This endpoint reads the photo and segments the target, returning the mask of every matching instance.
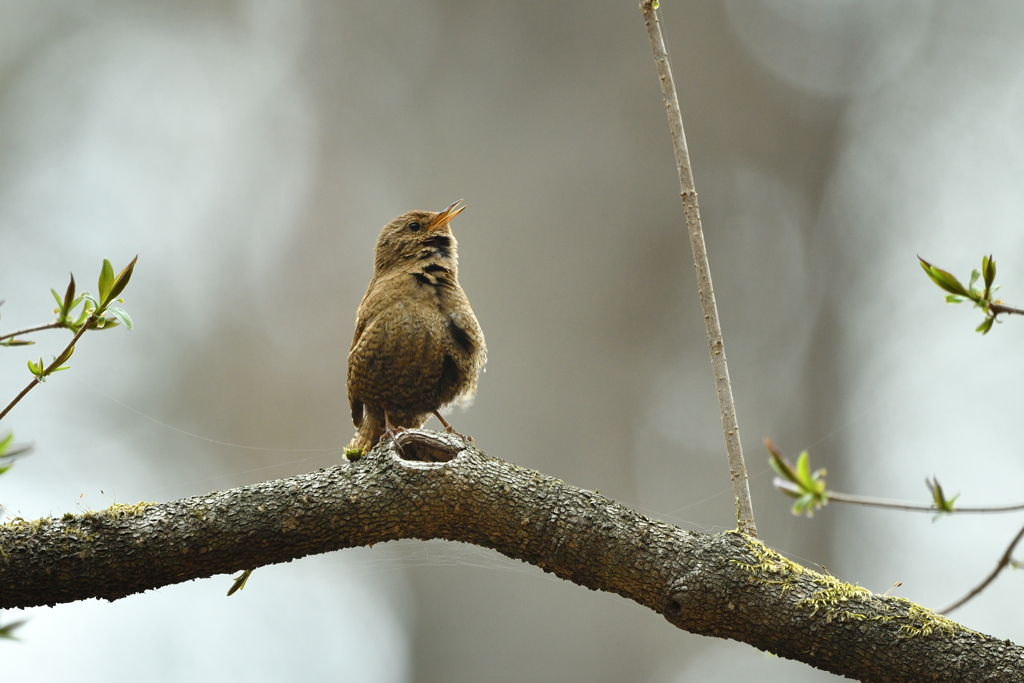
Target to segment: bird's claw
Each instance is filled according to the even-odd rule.
[[[384,435],[389,436],[404,458],[404,452],[400,443],[397,437],[398,434],[407,431],[404,427],[396,427],[391,423],[387,413],[387,411],[384,412],[385,420],[385,424]]]
[[[469,443],[475,447],[476,446],[475,441],[472,436],[465,435],[454,430],[454,429],[440,414],[436,409],[433,413],[441,423],[447,433],[460,437],[465,442]]]

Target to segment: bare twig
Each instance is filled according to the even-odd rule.
[[[829,490],[824,493],[829,502],[839,502],[874,507],[907,511],[950,514],[962,513],[975,514],[993,514],[1020,511],[1024,510],[1024,503],[995,506],[956,506],[949,510],[941,510],[933,503],[920,503],[862,496]],[[795,495],[802,495],[801,489],[794,484],[777,477],[773,482],[774,486],[781,491]]]
[[[12,339],[16,337],[35,332],[50,329],[54,329],[66,327],[65,323],[61,321],[54,321],[54,322],[34,327],[28,328],[5,334],[0,335],[0,341],[7,339]]]
[[[997,303],[990,303],[989,308],[993,314],[997,315],[1002,313],[1011,314],[1024,315],[1024,309],[1018,308]]]
[[[1016,546],[1024,536],[1024,528],[1021,528],[1000,559],[993,571],[977,586],[961,599],[939,612],[945,615],[958,608],[979,594],[988,587],[1005,567],[1010,564],[1012,553]]]
[[[0,419],[3,419],[10,411],[25,395],[58,367],[62,363],[66,361],[69,355],[70,351],[85,332],[96,320],[96,316],[94,312],[81,327],[69,343],[61,353],[57,355],[52,363],[46,367],[38,377],[33,377],[32,381],[6,406],[0,414]]]
[[[738,525],[740,532],[757,537],[739,431],[721,330],[702,230],[697,199],[679,105],[654,0],[641,0],[640,7],[648,30],[662,89],[674,146],[681,189],[681,195],[694,258],[694,262],[704,314],[726,441],[730,473],[736,502]]]

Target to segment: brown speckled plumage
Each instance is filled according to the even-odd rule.
[[[420,427],[437,409],[453,403],[469,401],[475,393],[478,375],[487,360],[483,333],[457,278],[457,243],[448,224],[463,208],[457,202],[442,212],[412,211],[393,220],[382,229],[376,245],[374,274],[357,313],[355,334],[348,358],[348,397],[357,431],[351,445],[356,448],[369,448],[376,444],[388,423],[395,428]]]

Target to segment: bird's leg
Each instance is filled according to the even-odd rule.
[[[404,428],[396,427],[391,423],[387,409],[384,409],[385,430],[384,433],[390,437],[404,457],[404,452],[397,438],[398,433],[405,430]]]
[[[456,435],[475,446],[475,440],[470,436],[465,435],[455,431],[453,427],[445,420],[437,410],[432,410],[434,415],[441,423],[447,433]]]

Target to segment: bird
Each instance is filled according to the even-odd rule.
[[[479,374],[486,364],[487,352],[483,332],[458,279],[457,242],[451,230],[451,221],[466,208],[461,199],[440,212],[412,211],[402,214],[383,227],[375,244],[373,276],[357,311],[354,336],[348,356],[347,389],[353,423],[357,429],[349,449],[368,452],[386,432],[393,437],[400,430],[422,426],[433,413],[449,433],[456,433],[438,411],[453,404],[468,405],[475,395]]]

